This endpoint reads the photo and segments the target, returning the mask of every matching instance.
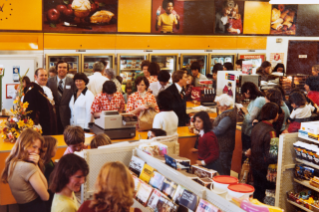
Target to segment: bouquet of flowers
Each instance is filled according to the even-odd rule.
[[[14,104],[11,110],[12,115],[5,121],[1,122],[0,127],[0,134],[3,139],[12,143],[14,143],[24,129],[31,128],[42,134],[42,127],[39,125],[34,125],[34,123],[32,119],[30,119],[27,115],[32,111],[25,111],[28,107],[29,103],[27,102],[23,103],[21,100],[24,94],[23,93],[23,84],[22,79],[24,78],[19,76],[20,78],[20,84],[17,91],[18,94],[16,98],[13,103]],[[29,69],[28,69],[25,75],[24,76],[28,73]]]

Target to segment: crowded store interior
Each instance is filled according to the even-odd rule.
[[[0,212],[84,212],[88,211],[117,212],[280,212],[319,211],[319,21],[318,16],[319,4],[297,0],[293,3],[279,0],[44,0],[23,1],[0,0],[0,181]]]

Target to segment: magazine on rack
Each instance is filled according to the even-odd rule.
[[[149,184],[155,188],[160,189],[158,190],[162,190],[163,183],[165,179],[165,177],[161,174],[155,171],[154,170],[153,176],[150,180]]]
[[[149,183],[150,180],[153,175],[154,169],[154,168],[147,164],[144,164],[144,166],[140,175],[140,179],[147,183]]]
[[[162,192],[171,198],[172,198],[172,197],[174,193],[177,188],[178,184],[174,182],[167,178],[166,178],[163,183],[162,190]]]
[[[129,166],[129,169],[133,172],[138,176],[139,176],[144,166],[145,163],[146,162],[141,159],[135,156],[132,156]]]
[[[198,200],[198,196],[193,193],[187,190],[184,190],[180,200],[179,204],[187,208],[192,211],[195,211],[196,209],[197,204]]]
[[[151,196],[153,189],[151,186],[142,181],[140,181],[139,189],[138,190],[136,196],[136,200],[142,204],[144,206],[146,206],[149,198]]]

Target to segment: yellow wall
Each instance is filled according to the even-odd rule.
[[[246,34],[269,34],[270,32],[271,12],[271,6],[272,5],[267,2],[255,2],[247,1],[246,3],[245,1],[244,16],[244,26],[243,33]]]
[[[25,0],[5,0],[0,1],[0,7],[4,4],[3,8],[3,12],[0,12],[0,23],[0,30],[42,30],[42,0],[33,0],[29,1]]]

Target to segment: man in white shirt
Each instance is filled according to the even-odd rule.
[[[201,68],[199,63],[198,62],[194,62],[191,64],[191,68],[192,74],[194,78],[194,83],[195,87],[201,86],[199,82],[203,80],[207,80],[207,77],[200,73]]]
[[[156,98],[160,92],[166,89],[169,85],[170,74],[165,70],[163,70],[158,73],[158,81],[150,84],[149,89]]]
[[[54,105],[54,100],[52,92],[50,88],[46,86],[48,81],[48,73],[45,69],[41,68],[38,68],[35,72],[34,79],[35,77],[35,82],[43,88],[44,92],[52,105]]]
[[[101,72],[104,70],[104,67],[103,63],[99,62],[95,62],[93,66],[93,68],[94,74],[88,77],[89,78],[89,82],[87,86],[88,88],[93,94],[95,96],[100,93],[102,92],[103,85],[105,81],[109,80],[107,77],[103,76]]]

